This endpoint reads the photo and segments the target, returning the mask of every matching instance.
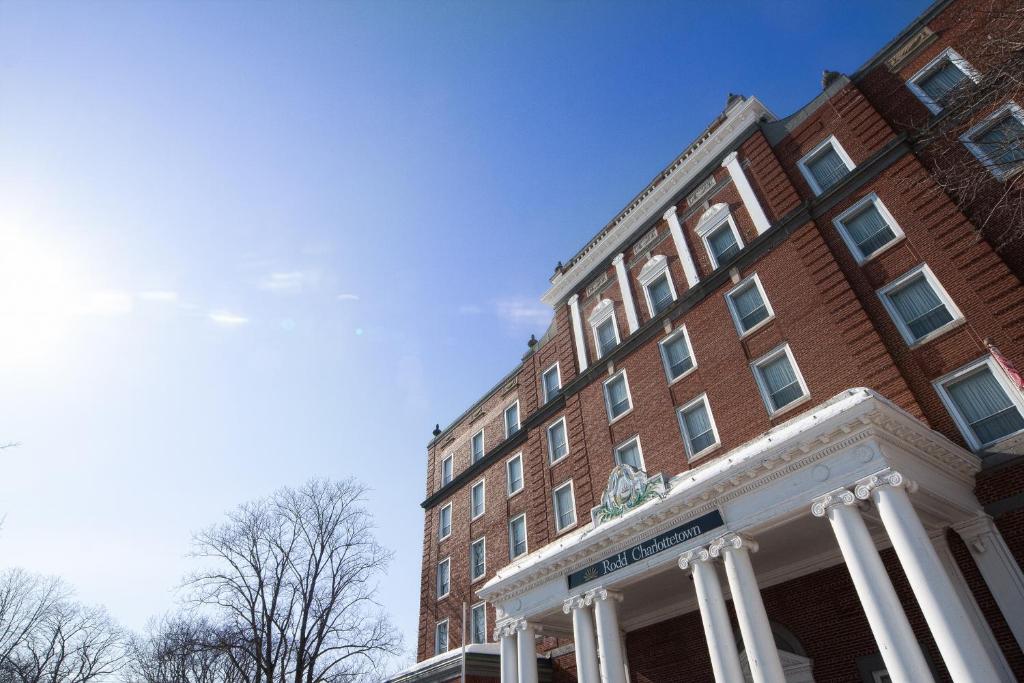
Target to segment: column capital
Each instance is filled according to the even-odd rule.
[[[517,626],[520,620],[516,619],[513,619],[497,625],[494,630],[494,637],[496,641],[506,637],[511,637],[515,636],[517,630]]]
[[[975,548],[979,553],[983,552],[987,549],[984,541],[981,537],[985,534],[989,534],[994,532],[998,533],[993,518],[985,512],[979,512],[976,516],[952,525],[952,529],[967,543]]]
[[[695,564],[709,561],[711,556],[708,548],[702,547],[696,547],[681,554],[678,559],[678,565],[680,569],[684,571],[691,570]]]
[[[917,490],[917,483],[908,479],[900,472],[887,468],[874,474],[857,481],[854,487],[854,492],[857,498],[864,500],[869,499],[874,490],[886,486],[897,488],[904,487],[909,494]]]
[[[568,300],[568,305],[570,306],[574,306],[578,305],[579,298],[578,294],[574,293]]]
[[[830,508],[842,505],[847,506],[856,505],[857,499],[853,492],[847,489],[840,488],[814,499],[811,506],[811,512],[816,517],[824,517]]]
[[[677,214],[677,208],[674,204],[669,206],[663,214],[663,219],[667,221],[676,216]]]
[[[715,558],[722,556],[723,552],[745,549],[751,552],[757,552],[759,547],[757,542],[748,536],[742,534],[730,533],[711,541],[708,547],[710,557]]]
[[[612,263],[616,265],[623,263],[624,259],[624,255],[623,253],[619,253],[612,259]]]
[[[585,593],[568,598],[563,603],[562,610],[564,614],[570,614],[575,609],[587,607],[589,603],[587,602]]]
[[[584,598],[587,606],[597,602],[610,601],[621,602],[623,598],[621,593],[607,588],[596,588],[585,594]]]
[[[734,162],[738,160],[738,154],[736,150],[734,150],[727,155],[723,160],[721,165],[723,168]]]

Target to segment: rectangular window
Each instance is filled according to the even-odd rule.
[[[856,167],[850,158],[834,136],[831,136],[798,161],[798,167],[814,193],[820,195],[834,185]]]
[[[984,121],[966,132],[961,139],[972,153],[999,179],[1003,180],[1024,166],[1024,110],[1013,101],[995,112]]]
[[[471,440],[472,458],[472,462],[474,463],[480,460],[484,457],[484,430],[482,429],[474,435]]]
[[[907,273],[878,291],[878,295],[896,324],[907,343],[911,345],[922,343],[937,336],[963,321],[961,314],[926,264],[924,264]]]
[[[736,327],[741,337],[760,327],[771,319],[774,315],[757,274],[755,274],[741,282],[726,294],[726,299]]]
[[[451,482],[453,478],[453,455],[449,454],[442,460],[441,471],[441,485],[444,486]]]
[[[706,395],[705,393],[677,410],[688,460],[692,460],[703,455],[720,444],[717,431]]]
[[[752,364],[756,380],[769,413],[773,415],[809,396],[809,392],[792,355],[790,347],[786,344],[770,352]]]
[[[657,314],[668,308],[674,299],[672,289],[669,283],[667,272],[666,272],[651,282],[647,287],[648,295],[651,303],[652,313],[652,317]]]
[[[714,267],[717,268],[730,259],[741,250],[743,244],[735,225],[730,216],[718,226],[704,233],[703,237]]]
[[[478,603],[471,608],[471,641],[475,644],[483,644],[487,642],[486,609],[486,603]]]
[[[528,552],[526,522],[525,514],[522,514],[509,521],[510,559],[514,559],[523,555]]]
[[[452,504],[450,503],[441,508],[439,518],[439,540],[443,540],[449,536],[450,536],[452,528]]]
[[[668,258],[663,255],[657,255],[650,258],[637,275],[638,280],[645,294],[648,310],[652,318],[668,308],[676,298],[675,292],[668,266]]]
[[[619,339],[614,317],[613,315],[596,326],[595,330],[598,346],[598,358],[602,357],[610,353],[619,344]]]
[[[482,538],[475,541],[471,544],[470,555],[470,569],[471,581],[477,580],[483,577],[486,572],[486,539]]]
[[[667,379],[672,382],[686,374],[696,367],[686,328],[682,326],[659,343],[660,351]]]
[[[547,427],[547,434],[549,463],[553,464],[568,455],[569,449],[567,438],[567,431],[565,418],[564,417]]]
[[[506,408],[504,412],[505,432],[506,439],[510,437],[519,431],[520,427],[519,410],[519,402],[517,401]]]
[[[556,397],[560,393],[561,389],[560,368],[558,363],[555,364],[543,372],[542,379],[544,404]]]
[[[507,461],[506,465],[507,473],[507,491],[509,497],[523,489],[524,485],[522,454],[519,453]]]
[[[624,370],[618,373],[604,383],[604,391],[609,420],[613,421],[630,411],[632,406],[627,377]]]
[[[971,82],[977,82],[980,76],[976,70],[952,48],[947,48],[913,76],[907,83],[908,87],[932,113],[938,113],[948,104],[950,97],[962,86]]]
[[[623,465],[628,465],[639,471],[644,471],[645,469],[639,437],[635,436],[616,448],[614,452],[614,456],[616,464]]]
[[[438,564],[437,575],[437,600],[442,599],[448,595],[450,591],[450,558],[446,558]]]
[[[473,485],[471,489],[471,519],[476,519],[485,513],[485,480],[480,480]]]
[[[833,220],[835,226],[859,264],[863,263],[893,244],[903,237],[903,233],[899,226],[876,194],[872,193],[857,202]]]
[[[1000,366],[990,357],[981,360],[935,381],[936,389],[970,445],[976,449],[984,448],[1004,438],[1024,431],[1024,397],[1008,379]]]
[[[561,532],[576,525],[576,516],[574,494],[572,482],[571,480],[553,490],[553,496],[557,531]]]
[[[435,631],[435,655],[439,655],[448,651],[448,621],[447,619],[437,623]]]

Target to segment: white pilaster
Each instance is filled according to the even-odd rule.
[[[637,330],[639,326],[635,303],[632,293],[628,275],[624,261],[624,254],[620,253],[613,260],[619,287],[625,309],[628,327],[631,334]]]
[[[737,534],[729,534],[712,542],[708,549],[712,558],[720,556],[724,558],[729,585],[752,677],[754,683],[785,683],[784,673],[748,552],[757,550],[757,544],[752,540]]]
[[[965,542],[979,570],[1010,628],[1019,646],[1024,650],[1024,574],[991,517],[981,513],[978,517],[952,527]]]
[[[679,220],[677,215],[675,206],[672,206],[664,213],[663,218],[667,221],[674,244],[681,261],[688,286],[692,289],[699,281],[699,276],[691,254],[685,240]]]
[[[516,632],[516,625],[514,622],[497,628],[495,632],[495,637],[500,643],[500,653],[501,683],[518,683],[518,670]]]
[[[598,647],[600,661],[599,665],[600,679],[602,683],[626,683],[624,651],[618,620],[616,603],[621,601],[621,594],[605,589],[597,589],[587,594],[587,601],[594,604]]]
[[[578,362],[581,373],[587,369],[588,365],[586,346],[579,307],[579,297],[575,293],[568,301],[571,317]]]
[[[960,683],[980,683],[999,680],[975,629],[935,551],[921,521],[908,497],[906,487],[915,487],[899,473],[888,469],[857,482],[855,490],[858,498],[872,500],[913,590],[952,679]]]
[[[706,548],[698,548],[686,552],[679,557],[678,564],[681,569],[692,573],[699,607],[716,683],[732,683],[743,679],[739,655],[717,573]]]
[[[852,492],[842,489],[814,500],[810,511],[817,517],[828,516],[839,546],[889,675],[897,683],[925,683],[933,681],[929,668],[862,516],[856,506],[857,500]]]
[[[597,681],[599,674],[598,655],[593,611],[583,596],[577,596],[566,601],[563,605],[563,612],[572,615],[577,676],[577,681]]]
[[[517,635],[518,669],[518,683],[538,683],[538,673],[535,636],[536,636],[534,624],[521,619],[516,625]]]
[[[721,165],[727,170],[740,195],[745,207],[753,222],[758,235],[764,233],[770,226],[768,219],[747,178],[738,159],[736,151],[728,154]]]

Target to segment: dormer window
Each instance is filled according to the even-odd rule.
[[[920,70],[907,82],[907,86],[933,114],[940,112],[948,102],[949,98],[956,89],[968,82],[979,82],[980,75],[961,55],[951,48],[947,48]]]
[[[589,319],[593,334],[598,358],[608,355],[620,342],[613,302],[608,299],[603,299],[594,309]]]
[[[695,230],[703,241],[713,267],[716,269],[729,260],[743,248],[743,242],[734,220],[730,213],[727,205],[723,203],[714,205],[704,212]]]
[[[644,290],[649,313],[652,318],[668,308],[676,298],[676,294],[669,270],[667,256],[659,255],[650,259],[644,266],[638,276],[639,281]]]
[[[830,136],[798,161],[798,167],[814,193],[820,195],[838,182],[856,167],[835,136]]]

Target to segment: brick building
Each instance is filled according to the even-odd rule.
[[[543,301],[553,307],[553,324],[510,373],[428,444],[418,663],[392,679],[396,681],[663,681],[1014,681],[1024,677],[1024,459],[1024,387],[1013,367],[1024,367],[1024,289],[1015,252],[996,249],[936,183],[927,156],[913,144],[913,121],[942,115],[943,95],[976,79],[988,65],[972,59],[985,28],[954,20],[967,0],[939,0],[854,75],[826,74],[821,95],[787,118],[777,118],[755,97],[730,96],[724,112],[578,253],[557,268]],[[1024,113],[1015,101],[980,111],[956,153],[973,154],[999,184],[1024,166]],[[1004,143],[997,169],[990,159],[993,139]]]

